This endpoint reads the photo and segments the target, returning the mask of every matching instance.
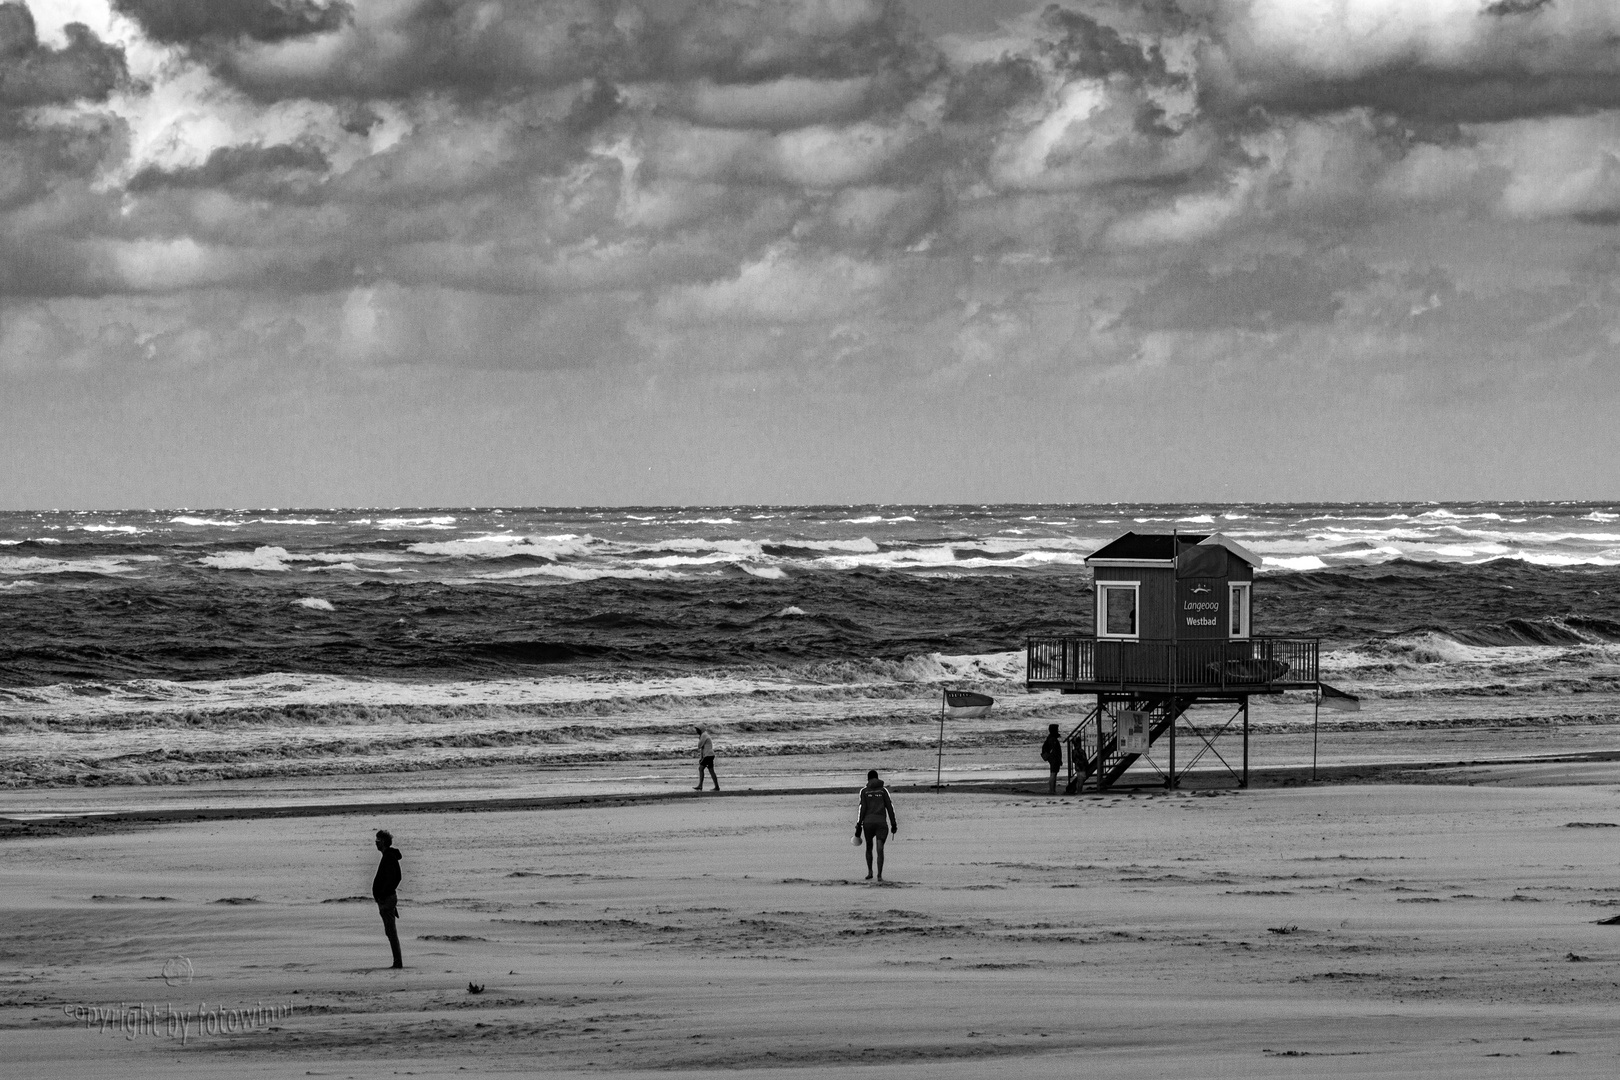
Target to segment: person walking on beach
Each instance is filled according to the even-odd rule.
[[[379,830],[376,834],[375,844],[382,857],[375,875],[372,887],[392,953],[394,969],[403,968],[401,948],[396,928],[397,912],[397,891],[402,877],[400,865],[402,856],[400,851],[392,846],[392,834],[386,830]]]
[[[705,728],[700,726],[696,728],[698,736],[698,778],[699,782],[695,790],[702,791],[704,779],[705,769],[713,782],[713,787],[716,792],[720,789],[714,767],[714,752],[711,737]]]
[[[1063,764],[1063,749],[1058,724],[1049,724],[1049,730],[1040,752],[1041,758],[1048,764],[1050,772],[1049,787],[1049,794],[1053,795],[1057,794],[1057,779]]]
[[[859,800],[859,816],[855,831],[858,838],[864,833],[867,880],[873,879],[874,857],[874,841],[876,846],[876,877],[880,882],[883,878],[885,841],[891,833],[897,833],[898,827],[890,794],[875,770],[869,770],[866,786],[861,790]]]

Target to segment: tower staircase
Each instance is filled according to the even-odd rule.
[[[1150,746],[1159,739],[1196,700],[1192,695],[1131,694],[1109,697],[1099,701],[1070,733],[1065,740],[1069,750],[1069,776],[1067,792],[1072,795],[1082,787],[1086,779],[1095,777],[1098,790],[1108,790],[1139,758],[1141,754],[1122,751],[1118,745],[1118,724],[1107,730],[1099,721],[1107,708],[1146,712],[1150,717],[1148,729]]]

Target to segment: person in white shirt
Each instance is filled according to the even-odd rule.
[[[696,728],[698,736],[698,756],[699,760],[698,773],[699,783],[694,790],[702,791],[705,769],[713,782],[713,789],[717,792],[720,788],[714,766],[714,751],[711,738],[707,730],[700,726]]]

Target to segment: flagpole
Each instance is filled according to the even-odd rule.
[[[935,787],[936,793],[941,789],[944,717],[944,699],[942,691],[942,696],[940,708],[938,749],[936,763],[936,783]]]
[[[1313,757],[1311,778],[1314,783],[1317,779],[1317,752],[1321,694],[1321,687],[1318,683],[1314,706],[1313,725]]]

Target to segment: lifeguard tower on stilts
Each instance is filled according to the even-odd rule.
[[[1067,737],[1069,793],[1081,790],[1088,779],[1100,790],[1110,788],[1139,760],[1147,760],[1169,789],[1178,787],[1189,770],[1211,755],[1244,787],[1248,784],[1250,696],[1319,689],[1319,640],[1257,637],[1250,633],[1252,583],[1260,558],[1223,535],[1145,534],[1129,532],[1087,557],[1095,579],[1095,632],[1092,637],[1034,638],[1027,643],[1027,687],[1094,696],[1096,703]],[[1242,733],[1241,766],[1236,769],[1216,746],[1222,736]],[[1225,720],[1197,726],[1187,712],[1195,705],[1220,705]],[[1161,767],[1150,752],[1160,742],[1168,750],[1166,767]],[[1192,755],[1178,754],[1178,732],[1183,743],[1191,735]]]

